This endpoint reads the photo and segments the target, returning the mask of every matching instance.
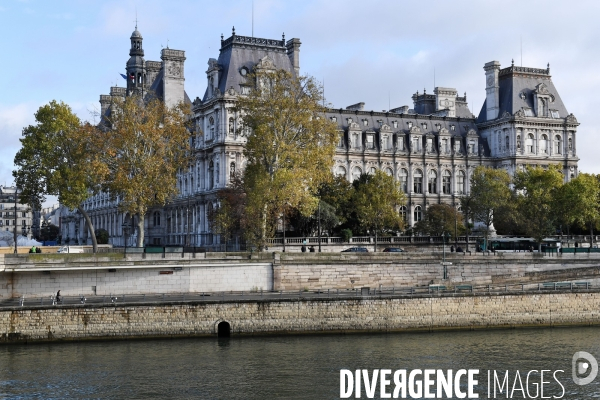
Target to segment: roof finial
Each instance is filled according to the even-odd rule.
[[[221,41],[225,40],[224,39],[224,36],[221,32]]]
[[[233,25],[232,30],[232,35],[235,35],[235,28]]]
[[[282,41],[285,41],[285,34],[283,31],[282,36]]]
[[[511,61],[511,67],[514,67],[514,57]]]
[[[426,92],[426,89],[424,87],[424,91],[423,93],[425,96]]]
[[[548,62],[547,67],[547,73],[551,72],[550,71],[550,65]]]

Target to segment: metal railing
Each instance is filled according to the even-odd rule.
[[[28,297],[17,297],[0,300],[0,308],[30,307],[75,306],[114,306],[122,304],[133,305],[137,304],[180,303],[190,303],[224,301],[228,302],[245,301],[311,300],[328,299],[401,298],[406,298],[440,296],[452,297],[461,296],[478,296],[512,294],[533,294],[545,292],[578,292],[587,291],[600,292],[600,287],[595,287],[588,281],[579,281],[575,282],[556,282],[505,284],[501,285],[438,284],[421,287],[366,287],[347,289],[312,289],[277,291],[269,291],[259,290],[181,293],[125,294],[61,296],[59,300],[54,296]]]

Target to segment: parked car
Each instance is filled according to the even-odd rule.
[[[84,248],[81,246],[70,246],[66,245],[68,246],[63,246],[58,249],[57,252],[58,253],[84,253]]]
[[[404,249],[400,248],[398,248],[388,247],[383,250],[383,252],[407,252]]]
[[[368,252],[368,249],[363,247],[353,247],[349,248],[341,251],[344,252]]]

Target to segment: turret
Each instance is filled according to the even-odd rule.
[[[130,53],[129,51],[130,58],[126,64],[127,76],[127,91],[130,95],[133,91],[142,89],[145,82],[145,65],[143,45],[142,46],[143,39],[141,34],[137,29],[137,23],[136,27],[130,38],[131,44]]]

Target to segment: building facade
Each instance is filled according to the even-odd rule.
[[[443,202],[459,208],[459,198],[468,193],[471,173],[479,165],[506,169],[511,175],[527,166],[560,165],[566,181],[577,175],[576,134],[578,123],[573,114],[568,113],[551,79],[549,66],[544,69],[511,66],[503,69],[498,61],[484,64],[486,99],[477,117],[469,110],[466,93],[461,97],[455,88],[435,87],[432,94],[415,92],[412,107],[404,106],[381,112],[365,110],[364,103],[327,111],[326,116],[339,125],[339,138],[332,172],[352,181],[362,174],[381,170],[395,177],[407,195],[407,204],[399,210],[411,227],[420,220],[429,205]],[[237,97],[249,93],[248,73],[257,69],[284,69],[297,76],[300,72],[300,39],[264,39],[237,35],[234,29],[230,38],[222,37],[218,59],[210,58],[206,72],[207,86],[204,94],[191,101],[184,90],[184,51],[162,49],[161,62],[145,61],[141,34],[136,29],[131,37],[130,58],[126,65],[127,87],[112,87],[109,95],[99,96],[103,114],[111,112],[110,106],[113,96],[125,96],[135,91],[160,96],[169,106],[183,100],[191,103],[195,127],[191,139],[195,163],[177,179],[180,195],[165,207],[149,211],[145,223],[147,244],[172,244],[211,247],[219,240],[211,234],[207,216],[215,205],[217,191],[227,186],[238,170],[244,168],[244,137],[238,128],[238,116],[233,110]],[[100,194],[89,199],[85,204],[96,229],[107,229],[113,245],[123,245],[126,241],[122,226],[128,217],[117,211],[118,200],[111,200],[109,194]],[[78,214],[64,215],[62,226],[76,236],[80,243],[88,240],[83,220]]]
[[[35,237],[37,232],[39,232],[39,212],[35,212],[28,206],[19,203],[20,199],[20,191],[15,187],[0,186],[0,230],[8,231],[14,233],[16,227],[17,235],[21,235],[28,238]]]

